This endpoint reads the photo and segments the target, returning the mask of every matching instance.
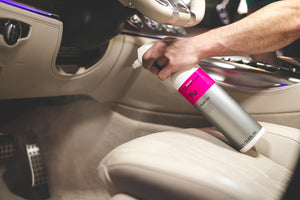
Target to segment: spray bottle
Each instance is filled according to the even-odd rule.
[[[201,69],[199,65],[197,65],[187,70],[178,72],[171,74],[170,78],[172,84],[175,88],[180,93],[213,125],[229,140],[233,147],[243,153],[244,153],[253,147],[266,130],[255,120],[218,85],[205,71]],[[136,68],[142,65],[142,55],[154,44],[151,42],[141,46],[138,50],[138,59],[133,64],[133,68]]]

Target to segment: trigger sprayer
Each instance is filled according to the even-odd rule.
[[[266,130],[255,120],[218,85],[199,65],[196,65],[188,70],[176,72],[170,75],[171,83],[179,93],[183,96],[209,121],[228,139],[234,148],[244,153],[253,147]],[[133,68],[136,68],[142,65],[142,55],[154,44],[151,42],[141,46],[138,50],[138,59],[133,64]]]

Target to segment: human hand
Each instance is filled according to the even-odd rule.
[[[197,50],[197,43],[195,43],[194,38],[181,39],[171,38],[173,37],[168,37],[154,43],[152,47],[143,55],[143,64],[144,68],[150,71],[154,74],[158,75],[161,80],[166,80],[171,73],[186,69],[192,67],[197,64],[200,60],[200,56]],[[161,70],[157,69],[157,65],[162,68]]]

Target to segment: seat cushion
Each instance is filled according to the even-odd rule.
[[[191,129],[180,129],[176,131],[171,131],[156,133],[141,137],[121,145],[112,151],[103,159],[98,168],[100,178],[106,185],[111,194],[120,193],[125,193],[141,200],[151,200],[170,199],[174,200],[215,199],[280,199],[290,179],[299,154],[300,130],[282,126],[265,123],[260,123],[265,127],[266,132],[262,138],[258,141],[257,145],[245,154],[240,153],[231,147],[224,136],[213,128]]]
[[[139,200],[137,199],[132,197],[125,194],[117,194],[113,196],[110,200]]]

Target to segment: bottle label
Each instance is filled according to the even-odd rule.
[[[178,90],[193,106],[201,97],[215,82],[209,75],[200,68],[199,68],[184,82]]]

